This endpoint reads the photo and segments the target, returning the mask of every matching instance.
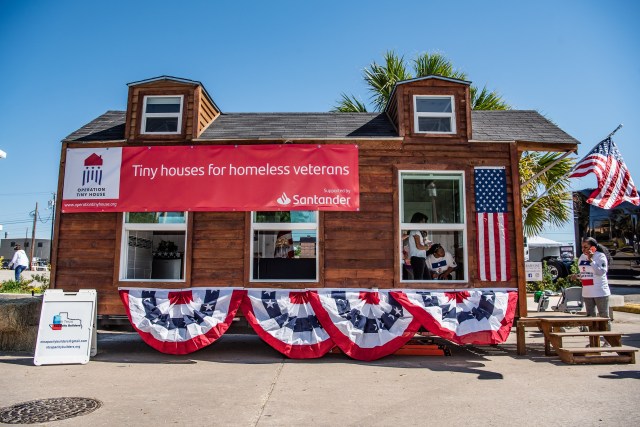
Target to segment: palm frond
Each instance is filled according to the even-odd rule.
[[[509,110],[511,108],[496,91],[489,91],[485,86],[479,93],[477,87],[472,85],[470,88],[471,104],[473,110]]]
[[[571,198],[569,180],[566,175],[573,166],[574,161],[568,158],[564,158],[529,184],[520,186],[523,207],[528,208],[524,222],[524,230],[526,235],[530,236],[540,233],[544,228],[545,224],[551,224],[555,226],[561,226],[571,219],[569,205]],[[520,178],[523,183],[529,180],[558,159],[561,153],[524,152],[522,156],[519,165]],[[547,194],[534,204],[530,205],[547,189],[550,189]]]
[[[364,78],[369,87],[370,92],[372,92],[372,100],[375,111],[383,111],[388,102],[396,82],[412,78],[406,67],[404,57],[398,55],[392,51],[387,51],[384,57],[384,65],[380,65],[374,62],[369,67],[364,69]]]
[[[365,104],[354,96],[341,93],[341,98],[333,108],[330,112],[368,112]]]
[[[426,52],[417,56],[413,61],[413,65],[416,77],[423,77],[431,75],[435,75],[463,80],[466,80],[467,76],[464,72],[454,69],[453,64],[443,55],[439,53],[430,53]]]

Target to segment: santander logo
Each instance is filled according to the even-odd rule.
[[[276,200],[278,204],[283,205],[288,205],[291,203],[291,199],[283,192],[281,196]]]

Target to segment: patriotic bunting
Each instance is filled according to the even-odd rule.
[[[392,354],[412,338],[421,326],[435,335],[459,344],[489,345],[503,343],[507,338],[513,322],[517,300],[517,292],[501,290],[437,291],[424,290],[380,291],[349,289],[285,290],[265,289],[199,288],[172,290],[154,289],[120,288],[120,295],[131,323],[146,343],[161,352],[172,354],[188,354],[215,342],[228,328],[240,304],[248,322],[265,342],[288,357],[305,359],[323,357],[335,344],[347,355],[357,360],[370,361]]]
[[[502,343],[507,339],[513,323],[517,301],[517,292],[504,292],[481,290],[451,292],[406,290],[402,292],[392,292],[393,296],[430,332],[443,338],[459,344],[478,344],[485,345]]]
[[[241,306],[247,320],[257,334],[273,348],[291,358],[320,358],[334,347],[334,343],[319,322],[309,302],[308,291],[270,290],[260,290],[248,289]]]
[[[228,329],[241,302],[245,290],[229,288],[196,288],[172,290],[155,289],[149,290],[134,288],[119,288],[120,296],[125,306],[130,322],[145,342],[159,352],[171,354],[188,354],[212,344]]]
[[[386,291],[334,290],[328,289],[310,290],[311,304],[322,324],[338,347],[346,354],[355,359],[365,361],[375,360],[393,353],[401,347],[415,335],[421,325]]]

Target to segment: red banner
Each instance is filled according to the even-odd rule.
[[[358,148],[354,145],[244,145],[240,146],[161,146],[94,148],[72,148],[67,150],[63,193],[62,212],[217,211],[304,210],[355,211],[359,208]]]

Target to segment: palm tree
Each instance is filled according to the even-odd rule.
[[[374,111],[382,111],[385,107],[397,82],[413,78],[434,75],[464,80],[468,77],[464,72],[455,69],[450,61],[440,53],[425,53],[417,56],[412,62],[413,74],[409,71],[408,66],[403,56],[399,56],[393,51],[387,51],[384,56],[384,64],[380,65],[374,62],[364,70],[364,78],[369,88]],[[510,108],[497,92],[488,90],[485,85],[481,91],[471,84],[470,91],[473,110],[505,110]],[[368,112],[366,104],[354,96],[342,93],[341,98],[331,111],[337,112]]]
[[[381,65],[374,62],[364,70],[364,78],[370,90],[373,111],[383,111],[397,82],[417,77],[435,75],[462,80],[468,79],[466,73],[456,69],[446,57],[439,53],[425,53],[417,56],[412,62],[413,75],[403,56],[399,56],[393,51],[387,51],[384,56],[384,63]],[[528,237],[541,232],[546,222],[558,226],[570,220],[568,204],[569,196],[569,180],[565,176],[573,164],[573,160],[564,158],[521,190],[523,206],[528,206],[536,199],[539,192],[545,190],[555,184],[548,194],[529,208],[524,219],[524,232]],[[519,166],[521,182],[525,182],[552,163],[561,155],[557,153],[524,152],[521,158]],[[480,90],[472,84],[470,90],[472,110],[507,110],[511,108],[496,91],[491,91],[485,86]],[[367,105],[356,97],[342,93],[341,98],[331,111],[335,112],[367,112]]]
[[[546,223],[556,226],[561,226],[570,220],[570,210],[568,205],[571,195],[567,176],[574,164],[574,159],[564,158],[526,186],[522,184],[520,190],[523,207],[529,207],[523,219],[524,235],[533,236],[538,234],[543,230]],[[526,182],[535,175],[557,160],[563,153],[524,152],[522,156],[519,165],[520,178],[522,183]],[[531,204],[538,198],[538,194],[548,189],[548,193],[533,205]]]

